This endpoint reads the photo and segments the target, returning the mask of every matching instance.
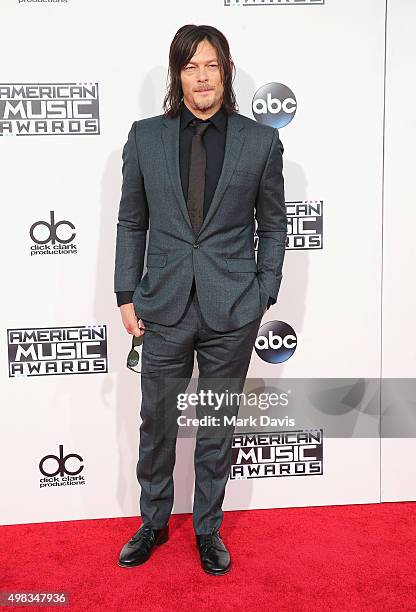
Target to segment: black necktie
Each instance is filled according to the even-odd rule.
[[[203,134],[210,124],[210,121],[205,122],[199,119],[195,119],[190,122],[191,126],[195,127],[195,133],[192,138],[189,173],[189,179],[187,199],[187,206],[191,222],[195,235],[197,235],[202,225],[203,219],[203,209],[205,185],[206,157],[206,152],[202,138]]]

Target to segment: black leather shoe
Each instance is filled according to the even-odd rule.
[[[122,567],[133,567],[141,564],[148,560],[155,545],[160,545],[168,541],[168,525],[160,529],[154,529],[148,526],[142,525],[138,531],[134,535],[123,547],[119,556],[118,565]]]
[[[222,540],[219,531],[215,531],[211,534],[196,535],[196,540],[200,555],[201,565],[205,572],[214,575],[221,575],[226,573],[230,570],[231,564],[231,560],[229,552]]]

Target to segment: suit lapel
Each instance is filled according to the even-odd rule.
[[[198,235],[199,236],[211,220],[217,209],[234,170],[240,155],[244,140],[243,125],[239,114],[237,113],[228,116],[228,122],[223,163],[222,170],[210,205]],[[190,229],[193,235],[193,231],[185,199],[183,195],[181,183],[179,161],[179,138],[180,118],[179,115],[174,118],[163,118],[162,137],[167,167],[169,175],[179,206]]]
[[[179,142],[180,114],[173,118],[164,118],[162,128],[162,137],[164,148],[166,163],[170,179],[175,195],[185,219],[193,232],[188,212],[186,202],[183,196],[180,174],[179,159]]]

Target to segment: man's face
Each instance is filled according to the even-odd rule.
[[[195,53],[186,66],[182,69],[180,74],[183,93],[185,103],[191,111],[198,111],[203,114],[207,113],[214,114],[220,107],[222,102],[223,92],[219,63],[218,63],[216,50],[209,41],[203,40],[198,45]]]

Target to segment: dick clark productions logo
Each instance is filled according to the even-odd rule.
[[[274,364],[281,363],[289,359],[295,351],[297,346],[297,337],[295,332],[290,325],[282,321],[270,321],[261,326],[255,342],[255,350],[258,356],[263,360],[269,363]]]
[[[74,453],[70,453],[64,456],[63,451],[63,445],[59,445],[59,456],[51,454],[44,456],[41,460],[39,464],[39,468],[42,474],[47,477],[53,477],[58,475],[58,474],[62,477],[66,475],[70,475],[72,476],[77,475],[85,468],[82,464],[83,458],[78,454]],[[75,471],[70,471],[67,466],[66,463],[70,458],[74,458],[80,462],[79,466]],[[48,461],[54,463],[54,471],[50,472],[45,469],[45,462]]]
[[[32,224],[29,230],[29,234],[31,239],[35,244],[30,247],[31,255],[60,254],[77,254],[77,247],[74,241],[76,236],[75,225],[70,221],[65,219],[55,220],[55,211],[51,210],[49,222],[45,220],[39,220]]]
[[[71,486],[81,485],[85,485],[85,477],[81,473],[84,469],[83,457],[77,453],[72,453],[64,454],[64,447],[62,443],[59,446],[59,455],[49,454],[42,458],[39,463],[39,470],[43,476],[40,480],[40,488]]]

